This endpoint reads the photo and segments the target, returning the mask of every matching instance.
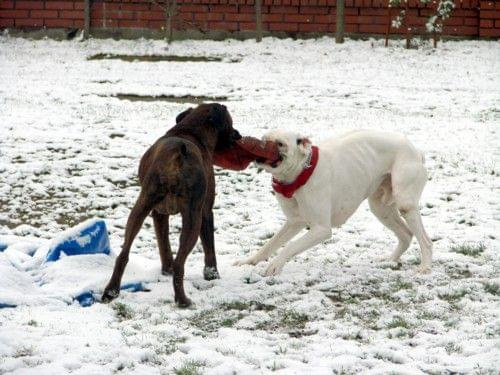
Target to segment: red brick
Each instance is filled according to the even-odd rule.
[[[345,32],[350,33],[355,33],[359,32],[359,27],[358,25],[350,24],[346,24],[344,28]],[[333,31],[335,31],[334,29]]]
[[[15,26],[14,25],[14,19],[0,19],[0,28],[11,27]]]
[[[270,23],[269,26],[269,31],[273,31],[295,32],[298,31],[298,25],[294,23]]]
[[[59,17],[62,18],[73,19],[77,19],[84,18],[84,13],[81,11],[73,11],[65,10],[59,12]]]
[[[164,21],[148,21],[149,28],[158,29],[164,29],[166,26],[166,22]]]
[[[254,22],[255,20],[255,18],[253,14],[238,14],[230,13],[224,15],[224,20],[227,21],[247,22]]]
[[[29,16],[29,10],[2,10],[4,11],[0,12],[0,18],[28,18]]]
[[[240,22],[239,25],[239,30],[243,31],[256,30],[256,23],[254,22]]]
[[[373,22],[374,17],[372,16],[357,16],[356,19],[356,23],[363,24],[372,24]]]
[[[73,20],[69,19],[45,19],[44,21],[44,25],[48,27],[52,27],[67,28],[75,26]]]
[[[84,19],[81,19],[77,20],[73,20],[74,27],[79,28],[84,28],[84,23],[85,23]]]
[[[210,5],[210,12],[230,13],[238,13],[238,7],[234,5]]]
[[[179,11],[182,12],[194,12],[192,13],[201,12],[207,12],[210,10],[209,9],[207,5],[182,5],[179,7]]]
[[[485,20],[481,19],[480,22],[480,27],[483,28],[492,28],[494,25],[494,21],[492,20]]]
[[[477,17],[478,13],[478,11],[474,10],[469,10],[459,9],[457,10],[453,10],[452,13],[452,17]],[[436,12],[432,10],[430,15],[434,14]]]
[[[284,16],[284,22],[296,22],[298,23],[311,22],[313,17],[312,15],[308,15],[294,14],[290,15],[286,14]]]
[[[122,4],[121,7],[122,10],[133,11],[148,11],[149,9],[149,5],[147,4]]]
[[[326,24],[311,23],[307,24],[299,24],[299,32],[319,32],[323,33],[328,32],[328,25]]]
[[[459,17],[451,17],[451,18],[444,20],[444,23],[449,26],[456,26],[463,25],[463,18]]]
[[[325,7],[316,6],[318,7],[302,6],[304,7],[300,7],[300,14],[328,14],[329,11],[328,7],[324,6]]]
[[[0,9],[13,9],[14,7],[14,2],[12,1],[3,0],[1,1],[0,2]]]
[[[148,21],[146,20],[121,20],[119,21],[119,25],[120,27],[129,28],[147,28],[148,26]]]
[[[74,5],[74,9],[77,10],[84,10],[84,5],[85,5],[83,1],[81,2],[75,2]]]
[[[128,20],[136,18],[133,16],[135,16],[134,12],[120,11],[109,11],[111,12],[107,12],[107,17],[111,19],[124,20]]]
[[[45,9],[49,9],[64,10],[73,9],[73,2],[69,1],[46,1],[45,4]]]
[[[43,9],[43,1],[16,1],[15,7],[17,8],[15,9]],[[27,21],[23,23],[29,23]]]
[[[388,9],[362,8],[360,10],[360,15],[364,16],[367,15],[371,15],[384,16],[388,15]]]
[[[346,8],[344,11],[344,15],[358,15],[358,9],[356,8]]]
[[[500,19],[500,11],[493,10],[491,11],[482,11],[480,12],[480,16],[481,18],[492,19]]]
[[[386,26],[384,25],[374,25],[363,24],[359,25],[359,32],[363,33],[378,34],[385,34],[386,30]]]
[[[221,21],[223,18],[223,14],[221,13],[194,13],[194,20],[199,21]]]
[[[239,13],[250,13],[255,14],[255,7],[253,6],[240,6],[239,9]]]
[[[468,36],[476,35],[477,29],[476,27],[470,26],[446,26],[446,24],[445,24],[443,32],[443,34],[447,35],[451,35]]]
[[[480,29],[480,33],[479,31],[480,37],[493,37],[497,38],[500,37],[500,29],[495,29],[491,28],[493,29]]]
[[[290,14],[298,14],[299,12],[299,7],[289,6],[271,6],[270,9],[270,13]]]
[[[283,15],[281,14],[263,14],[262,16],[263,22],[281,22],[283,19]]]
[[[495,9],[495,2],[491,0],[487,1],[480,1],[480,8],[483,9]]]
[[[141,12],[137,12],[137,19],[142,20],[163,20],[167,17],[164,11],[143,11]]]
[[[336,16],[334,15],[314,15],[313,17],[313,21],[316,23],[323,23],[328,24],[336,21]]]
[[[209,22],[208,27],[211,29],[215,29],[231,31],[237,31],[238,29],[238,24],[235,22]]]
[[[33,10],[30,12],[30,16],[34,18],[57,18],[58,14],[59,13],[55,10]]]
[[[28,18],[27,19],[23,18],[18,18],[20,19],[15,19],[15,26],[18,27],[39,27],[43,26],[43,21],[42,19],[38,19]]]
[[[479,23],[477,18],[465,18],[464,21],[464,25],[475,26],[479,25],[477,24]]]

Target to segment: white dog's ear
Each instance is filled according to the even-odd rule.
[[[301,137],[297,139],[297,146],[301,153],[302,153],[305,155],[309,153],[312,146],[312,144],[310,140],[306,137]]]

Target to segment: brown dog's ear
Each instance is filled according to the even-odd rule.
[[[218,104],[211,105],[209,121],[215,128],[220,130],[224,128],[227,110],[226,106]]]
[[[176,120],[176,124],[177,124],[185,118],[193,109],[191,107],[177,115]]]

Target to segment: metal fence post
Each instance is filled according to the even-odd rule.
[[[261,43],[262,37],[262,0],[255,0],[255,9],[256,29],[256,41]]]
[[[89,37],[90,29],[90,0],[84,0],[84,39],[86,39]]]
[[[336,43],[343,43],[344,41],[344,15],[345,1],[343,0],[337,0],[336,3]]]

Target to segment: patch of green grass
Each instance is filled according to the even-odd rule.
[[[450,248],[450,251],[453,252],[465,255],[467,256],[476,257],[482,254],[486,248],[486,246],[482,243],[478,243],[476,244],[467,244],[455,245]]]
[[[453,353],[461,353],[463,349],[462,348],[461,346],[455,343],[451,342],[450,342],[445,345],[445,349],[448,355],[452,354]]]
[[[32,319],[31,320],[27,322],[27,325],[31,326],[36,327],[38,326],[38,322],[36,320]]]
[[[117,302],[112,305],[111,306],[113,310],[114,310],[116,315],[119,319],[121,321],[131,319],[133,316],[133,311],[129,306],[125,304],[120,302]]]
[[[249,310],[266,311],[270,311],[274,310],[277,306],[262,303],[257,301],[252,300],[248,301],[240,301],[236,300],[234,301],[224,302],[219,305],[219,307],[225,310],[236,310],[240,311]]]
[[[229,310],[225,311],[221,309],[214,309],[202,311],[196,314],[189,318],[190,324],[203,331],[208,332],[213,332],[217,331],[220,327],[231,327],[244,317],[244,314],[240,313],[239,310],[233,311],[235,310]]]
[[[455,303],[457,302],[467,294],[467,292],[464,288],[460,290],[456,290],[444,292],[442,293],[438,293],[438,297],[441,299],[446,301],[450,303]]]
[[[167,338],[162,338],[161,343],[161,345],[155,346],[155,353],[158,355],[169,355],[177,351],[179,342],[180,343],[184,343],[187,339],[186,337],[171,337]]]
[[[484,285],[484,289],[486,292],[495,296],[499,296],[500,294],[500,285],[499,283],[491,282],[486,282]]]
[[[288,309],[282,312],[281,321],[281,325],[288,328],[303,329],[305,325],[309,320],[309,316],[305,314],[297,312],[298,311]]]
[[[391,329],[392,328],[399,328],[399,327],[403,328],[408,329],[411,327],[410,323],[406,321],[403,317],[397,316],[396,316],[387,324],[387,328]]]
[[[174,368],[174,374],[177,375],[201,375],[201,369],[205,364],[204,362],[191,360],[186,362],[179,368]]]
[[[414,286],[413,285],[411,282],[403,280],[404,279],[399,278],[397,278],[393,285],[395,290],[410,289]]]

